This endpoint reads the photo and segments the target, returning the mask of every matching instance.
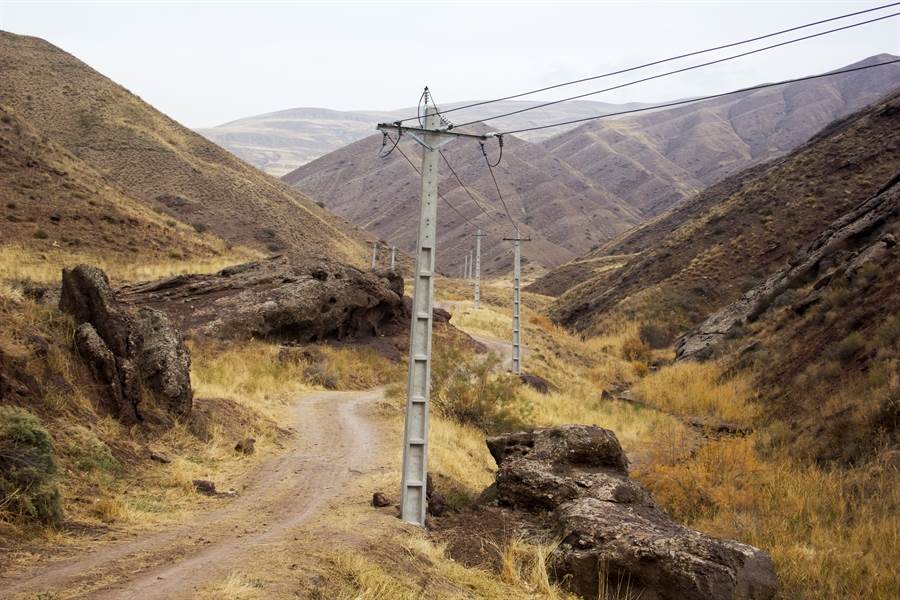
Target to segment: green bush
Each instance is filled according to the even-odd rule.
[[[0,514],[13,520],[42,523],[52,525],[58,524],[62,517],[61,498],[54,479],[56,468],[50,437],[37,418],[29,412],[16,407],[0,406]]]
[[[493,354],[483,357],[467,353],[455,348],[447,348],[435,353],[432,364],[432,405],[441,415],[463,424],[471,425],[488,432],[507,431],[526,427],[528,406],[516,393],[520,381],[512,375],[495,372],[500,360]]]

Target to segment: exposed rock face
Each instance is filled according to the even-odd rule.
[[[488,446],[498,465],[497,490],[499,504],[527,510],[552,512],[562,542],[552,556],[554,575],[574,592],[587,598],[597,598],[600,578],[605,576],[612,590],[623,581],[644,600],[767,600],[775,597],[778,585],[771,559],[763,552],[751,546],[733,541],[716,539],[674,523],[655,505],[646,490],[628,477],[626,459],[614,433],[596,426],[566,425],[537,431],[517,433],[488,438]]]
[[[367,273],[338,263],[321,260],[300,260],[293,262],[284,256],[223,269],[214,275],[187,275],[122,288],[121,297],[132,303],[164,310],[185,331],[226,339],[248,338],[252,337],[301,342],[378,335],[386,325],[405,315],[402,277],[393,272]]]
[[[815,289],[823,287],[834,274],[835,268],[847,270],[857,269],[864,263],[875,259],[896,242],[891,235],[875,238],[852,253],[845,251],[848,240],[865,237],[900,212],[900,174],[873,196],[834,222],[817,236],[808,246],[794,255],[785,266],[731,304],[713,314],[694,329],[683,336],[676,343],[676,360],[689,359],[704,360],[714,356],[719,345],[737,326],[755,319],[770,306],[775,299],[786,290],[817,278]],[[805,300],[806,306],[818,300],[815,292]],[[796,310],[802,310],[806,307],[801,303]]]
[[[142,419],[141,406],[143,387],[152,393],[160,407],[175,415],[184,416],[190,413],[193,398],[190,382],[190,358],[180,333],[171,324],[167,316],[159,311],[145,308],[136,311],[128,308],[117,300],[103,271],[95,267],[81,265],[63,272],[60,309],[74,316],[76,324],[75,341],[76,347],[98,381],[107,387],[107,396],[112,412],[125,423],[133,423]]]

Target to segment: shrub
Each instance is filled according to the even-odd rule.
[[[651,354],[649,346],[638,336],[628,336],[623,342],[621,348],[622,358],[631,361],[645,362],[649,361]]]
[[[198,222],[192,224],[193,229],[198,233],[202,234],[202,233],[206,232],[209,228],[208,224]]]
[[[448,348],[436,353],[432,365],[432,402],[435,409],[444,416],[464,425],[471,425],[485,431],[505,431],[524,427],[527,410],[527,404],[517,396],[518,379],[510,375],[494,373],[500,361],[494,354],[483,357],[464,353],[456,348]]]
[[[32,236],[36,239],[44,240],[49,238],[49,234],[45,231],[41,229],[38,229]]]
[[[29,412],[16,407],[0,406],[0,512],[16,520],[36,522],[52,525],[58,524],[62,517],[61,497],[54,481],[56,467],[50,437],[37,418]]]
[[[638,335],[641,341],[652,349],[659,349],[664,348],[671,343],[671,337],[664,329],[657,325],[653,324],[642,324],[639,329]]]

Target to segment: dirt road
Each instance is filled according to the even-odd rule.
[[[32,598],[41,592],[52,598],[153,599],[189,597],[204,584],[224,577],[245,557],[264,552],[267,545],[302,533],[302,526],[330,503],[340,502],[350,481],[374,465],[383,438],[369,412],[382,394],[381,390],[365,392],[322,392],[304,396],[294,409],[292,425],[297,432],[284,452],[261,463],[247,481],[244,490],[235,499],[222,499],[223,508],[190,517],[191,521],[161,531],[107,544],[74,558],[41,565],[25,575],[9,580],[0,575],[0,598]]]

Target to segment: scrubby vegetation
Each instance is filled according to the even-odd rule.
[[[21,523],[37,522],[56,526],[62,518],[62,503],[55,479],[57,469],[53,446],[49,435],[36,416],[20,408],[0,405],[0,519]]]

